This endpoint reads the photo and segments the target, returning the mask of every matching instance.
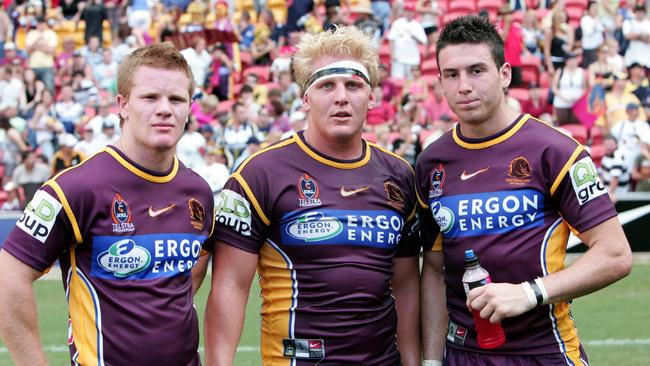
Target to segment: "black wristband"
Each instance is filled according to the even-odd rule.
[[[535,295],[536,300],[537,302],[537,306],[541,305],[543,302],[543,295],[539,287],[535,282],[536,281],[528,281]]]

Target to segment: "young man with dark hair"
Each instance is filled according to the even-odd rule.
[[[488,21],[474,16],[453,19],[442,31],[437,46],[437,54],[441,84],[450,107],[460,120],[456,126],[433,143],[420,155],[416,167],[416,188],[421,207],[420,213],[422,239],[425,247],[422,287],[424,354],[427,365],[441,365],[446,340],[445,361],[447,365],[586,365],[587,361],[570,313],[570,300],[597,290],[627,275],[632,265],[631,252],[611,202],[589,155],[579,143],[531,116],[515,112],[506,105],[503,92],[511,83],[511,67],[503,58],[503,43],[496,30]],[[462,282],[464,251],[472,248],[480,258],[482,266],[490,272],[492,282],[465,293]],[[480,349],[470,309],[479,312],[480,317],[501,325],[505,331],[506,342],[497,349]],[[563,268],[570,229],[588,246],[588,251],[569,267]]]

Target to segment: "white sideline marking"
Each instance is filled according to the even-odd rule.
[[[616,339],[608,338],[610,339],[596,340],[588,340],[583,342],[586,346],[597,347],[628,346],[629,345],[650,345],[650,338],[642,339]],[[69,352],[68,347],[60,346],[48,346],[44,348],[45,352],[56,353],[60,353]],[[259,352],[259,347],[255,346],[241,346],[237,348],[237,353]],[[8,353],[7,347],[0,347],[0,354]],[[198,350],[203,352],[203,346]]]
[[[65,353],[69,352],[69,348],[66,346],[48,346],[43,348],[45,352],[54,353]],[[241,346],[237,348],[237,353],[254,352],[259,352],[259,347],[253,346]],[[8,349],[5,347],[0,347],[0,354],[8,353]],[[203,353],[203,347],[200,347],[199,351]]]
[[[614,339],[608,338],[610,339],[585,341],[584,343],[588,346],[616,346],[637,345],[650,345],[650,339]]]

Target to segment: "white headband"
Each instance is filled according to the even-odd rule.
[[[306,94],[315,83],[327,79],[343,76],[357,77],[362,79],[367,84],[370,86],[370,79],[368,70],[363,64],[353,61],[343,60],[345,61],[338,61],[327,65],[318,69],[308,78],[304,94]]]

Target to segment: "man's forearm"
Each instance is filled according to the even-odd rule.
[[[545,277],[542,280],[548,294],[550,303],[576,298],[598,290],[612,283],[629,274],[632,262],[631,250],[617,218],[615,217],[586,232],[587,238],[580,238],[591,247],[574,263],[565,269]],[[601,233],[595,235],[591,235],[590,230],[597,230]]]
[[[424,359],[431,360],[442,360],[445,343],[445,339],[448,322],[448,316],[446,306],[445,285],[442,276],[423,275],[422,282],[422,296],[421,300],[422,306],[422,330]]]
[[[410,258],[395,258],[395,274],[392,281],[393,293],[396,303],[396,308],[398,317],[397,334],[397,343],[401,356],[402,365],[406,366],[419,365],[421,360],[420,331],[419,272],[418,257]]]
[[[232,366],[244,323],[245,309],[248,297],[248,293],[244,294],[236,289],[229,291],[225,288],[213,288],[208,298],[205,315],[205,323],[204,327],[205,341],[206,366]]]
[[[16,365],[21,366],[47,365],[47,362],[41,344],[38,331],[38,322],[36,306],[32,285],[33,279],[22,275],[26,273],[20,270],[16,271],[16,259],[4,251],[0,251],[0,320],[0,334]]]
[[[210,254],[204,254],[199,257],[196,264],[192,269],[191,273],[192,283],[192,295],[194,296],[199,289],[204,279],[207,272],[207,268],[210,256]]]

